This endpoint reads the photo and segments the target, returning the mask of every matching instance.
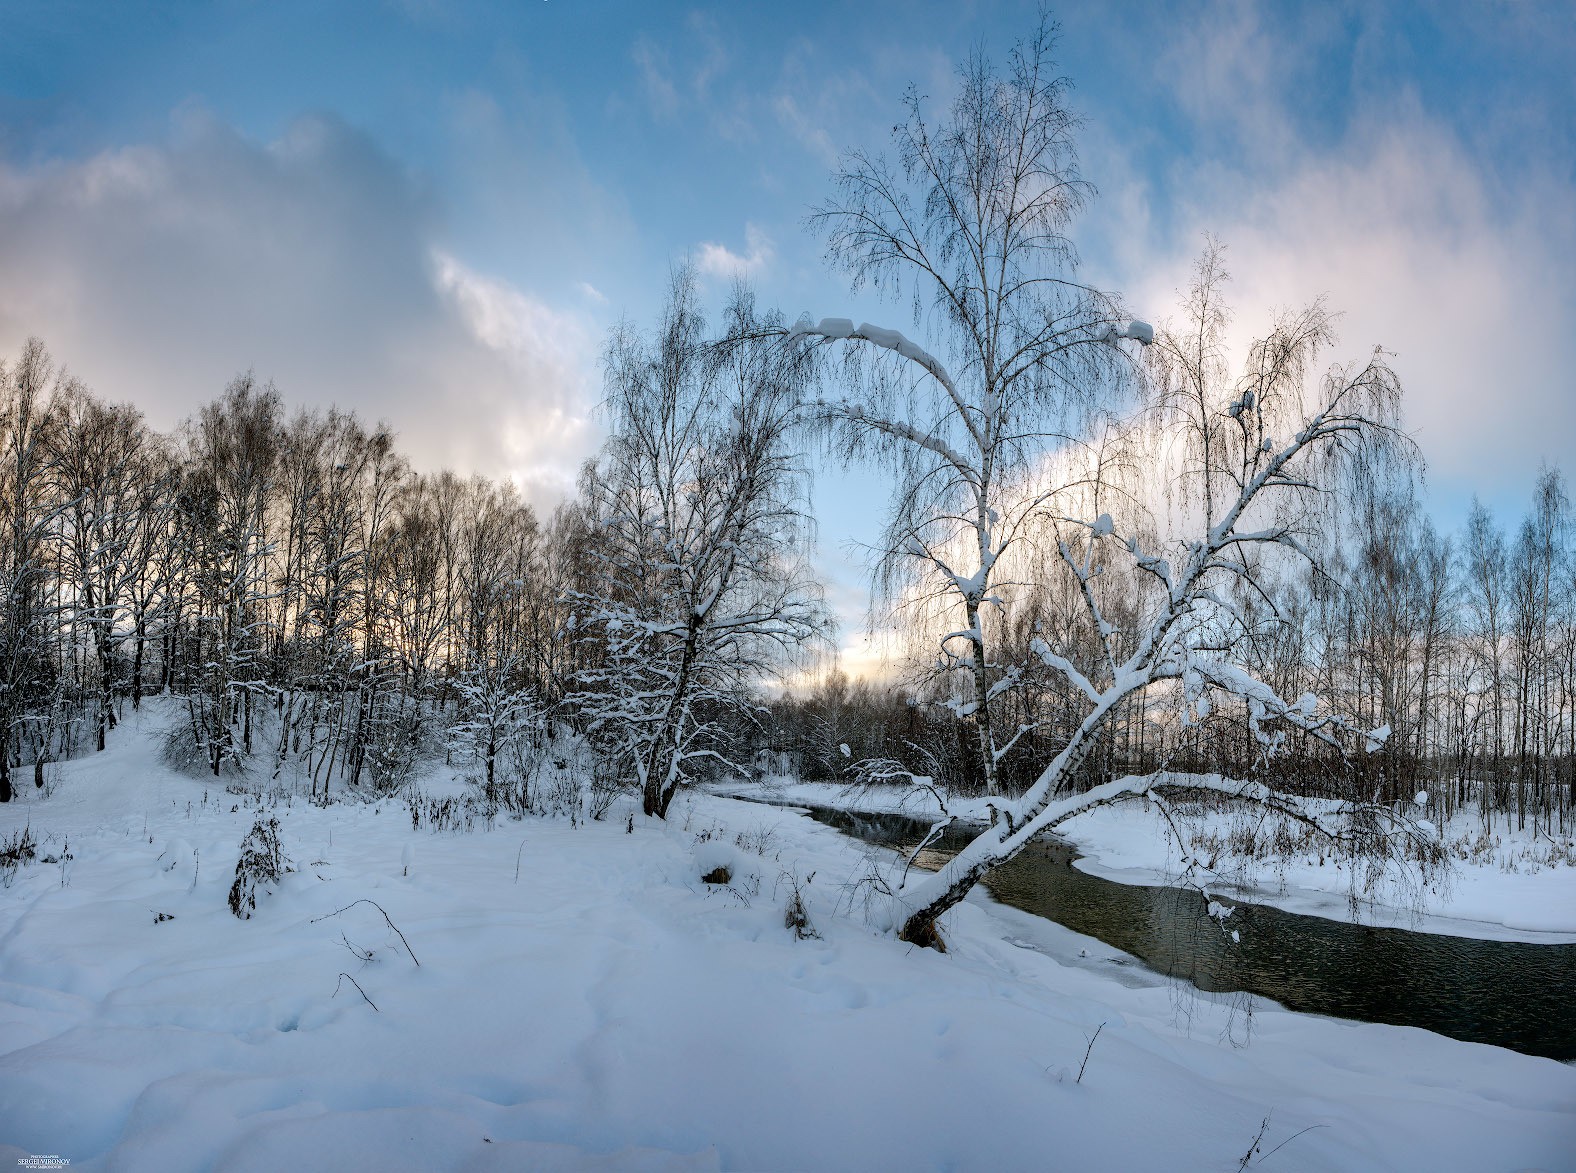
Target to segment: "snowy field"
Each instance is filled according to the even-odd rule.
[[[872,927],[882,916],[852,884],[870,865],[856,844],[794,813],[707,794],[682,798],[666,826],[615,809],[603,823],[526,819],[460,833],[414,830],[407,805],[278,805],[281,839],[296,868],[244,923],[225,906],[240,842],[256,815],[256,801],[164,769],[151,739],[127,730],[106,754],[62,766],[54,792],[0,808],[0,841],[29,824],[42,857],[15,870],[0,900],[0,1163],[54,1153],[77,1169],[156,1170],[1045,1170],[1236,1170],[1263,1129],[1249,1168],[1292,1170],[1576,1169],[1576,1068],[1412,1029],[1336,1021],[1260,1007],[1245,1047],[1228,1009],[1131,970],[1079,958],[1088,941],[1044,921],[973,899],[948,917],[949,954],[912,950]],[[799,940],[783,922],[796,877],[817,938]],[[721,863],[732,872],[727,886],[700,880]]]
[[[1464,811],[1441,833],[1453,859],[1448,873],[1429,887],[1417,889],[1402,877],[1396,882],[1381,882],[1355,909],[1361,923],[1484,939],[1576,944],[1576,867],[1561,861],[1576,857],[1574,837],[1511,832],[1498,823],[1492,836],[1484,837],[1476,814]],[[1148,885],[1171,883],[1181,869],[1176,842],[1158,812],[1139,801],[1092,810],[1064,822],[1055,833],[1079,847],[1078,868],[1117,882]],[[1348,921],[1352,916],[1350,873],[1335,859],[1310,850],[1281,859],[1234,860],[1222,852],[1217,870],[1208,876],[1211,890],[1298,913]],[[781,781],[771,786],[772,801],[902,813],[919,818],[936,818],[934,800],[904,788],[874,788],[854,793],[837,784]],[[1251,807],[1237,814],[1211,812],[1187,817],[1185,826],[1196,838],[1193,849],[1207,858],[1209,843],[1228,839],[1234,828],[1254,824],[1265,835],[1264,813]],[[988,817],[983,799],[963,799],[948,804],[951,812],[983,822]],[[750,793],[749,787],[729,787],[727,792]]]

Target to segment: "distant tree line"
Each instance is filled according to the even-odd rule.
[[[134,406],[103,401],[60,368],[37,339],[0,368],[0,798],[9,799],[20,771],[40,785],[49,762],[103,747],[125,708],[158,691],[179,695],[186,714],[171,751],[214,776],[247,761],[327,795],[331,786],[385,790],[401,784],[425,754],[469,755],[488,786],[521,737],[541,743],[556,722],[587,737],[612,784],[641,791],[654,814],[694,775],[789,767],[813,777],[848,778],[857,762],[886,761],[963,793],[985,786],[971,679],[962,684],[924,659],[928,631],[915,630],[908,672],[898,681],[853,680],[836,670],[782,692],[771,676],[826,626],[807,576],[793,392],[813,376],[776,351],[739,342],[763,333],[748,297],[731,305],[722,347],[706,336],[689,274],[679,274],[665,323],[651,340],[624,330],[608,347],[614,437],[602,460],[587,467],[578,497],[542,520],[509,482],[413,472],[388,430],[336,410],[287,412],[276,389],[244,374],[170,436],[156,433]],[[1441,535],[1406,478],[1359,477],[1315,572],[1268,568],[1240,592],[1238,654],[1280,696],[1316,694],[1379,735],[1340,768],[1384,802],[1427,789],[1442,814],[1472,802],[1485,820],[1566,827],[1576,805],[1576,553],[1568,488],[1558,469],[1544,469],[1527,515],[1509,531],[1477,502],[1460,535]],[[998,768],[1003,790],[1021,792],[1079,724],[1082,703],[1061,672],[1034,672],[1036,640],[1067,650],[1099,638],[1079,622],[1084,584],[1058,558],[1040,558],[1009,603],[982,613],[1009,671],[986,673],[999,726],[1025,732]],[[1261,742],[1240,706],[1179,719],[1177,702],[1153,690],[1122,706],[1079,772],[1079,786],[1161,769],[1249,776],[1265,767]],[[1272,766],[1280,785],[1312,796],[1332,790],[1328,747],[1297,735]],[[1102,612],[1121,630],[1141,607],[1141,578],[1114,566],[1093,580]]]
[[[1475,803],[1486,826],[1501,815],[1517,826],[1569,827],[1576,808],[1576,546],[1568,487],[1558,468],[1542,470],[1529,511],[1508,530],[1477,500],[1460,534],[1442,534],[1427,515],[1411,483],[1359,482],[1345,511],[1350,523],[1329,536],[1324,572],[1262,577],[1269,594],[1234,600],[1251,618],[1237,644],[1247,664],[1281,696],[1318,695],[1364,728],[1381,730],[1362,753],[1341,764],[1384,801],[1397,801],[1425,789],[1442,814]],[[775,738],[809,774],[843,778],[861,757],[891,758],[960,792],[978,791],[983,776],[967,718],[955,716],[956,701],[914,653],[914,671],[890,686],[831,672],[773,702]],[[1223,709],[1183,723],[1173,699],[1152,695],[1125,706],[1084,768],[1081,785],[1166,769],[1248,777],[1265,768],[1261,748],[1241,709]],[[1009,727],[1032,725],[1024,752],[1002,765],[1008,791],[1022,790],[1079,723],[1079,697],[1055,674],[1022,673],[1002,694],[1001,720]],[[1069,576],[1044,566],[1033,589],[998,621],[1005,662],[1032,664],[1031,641],[1049,630],[1089,643],[1092,633],[1077,630],[1078,586]],[[1332,762],[1323,745],[1295,741],[1271,767],[1282,784],[1312,795],[1329,792]],[[1141,583],[1113,572],[1098,579],[1103,613],[1119,617],[1138,613]]]
[[[59,368],[36,338],[0,370],[0,511],[5,535],[0,574],[0,799],[8,799],[23,767],[41,784],[46,763],[103,744],[125,708],[158,691],[182,697],[187,718],[171,749],[215,776],[243,761],[270,763],[275,778],[287,768],[322,795],[332,786],[395,786],[450,725],[475,721],[478,702],[528,694],[538,707],[556,704],[576,669],[577,642],[561,639],[574,587],[584,575],[583,511],[571,504],[543,522],[509,482],[413,472],[387,429],[336,410],[287,412],[276,389],[244,374],[170,436],[153,431],[135,406],[103,401]]]
[[[287,411],[275,387],[243,374],[169,436],[155,432],[134,405],[105,402],[69,375],[36,338],[0,370],[0,518],[4,518],[0,635],[0,801],[11,800],[20,770],[42,787],[49,762],[102,748],[123,714],[153,692],[177,696],[183,716],[165,747],[178,766],[219,777],[244,767],[326,799],[333,789],[387,794],[436,754],[472,774],[492,799],[521,803],[552,743],[606,794],[630,788],[649,814],[663,815],[677,790],[698,776],[744,769],[760,730],[760,689],[771,666],[792,660],[827,624],[803,562],[805,467],[790,440],[803,379],[793,355],[758,338],[753,301],[742,291],[728,307],[723,344],[708,334],[689,271],[676,273],[667,316],[651,338],[624,327],[607,343],[607,406],[614,433],[599,458],[585,466],[578,496],[541,519],[510,482],[413,471],[388,430],[336,409]]]

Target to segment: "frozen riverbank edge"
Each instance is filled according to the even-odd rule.
[[[1298,858],[1230,867],[1208,877],[1211,892],[1303,915],[1466,938],[1546,944],[1576,944],[1576,866],[1541,866],[1529,859],[1538,845],[1532,836],[1498,831],[1498,845],[1476,863],[1458,860],[1432,889],[1409,890],[1404,883],[1385,882],[1353,904],[1350,875],[1332,859]],[[1102,878],[1131,885],[1162,886],[1174,883],[1180,868],[1175,840],[1158,814],[1137,801],[1093,810],[1067,821],[1055,832],[1082,853],[1075,867]],[[901,787],[849,788],[836,783],[783,780],[760,785],[719,786],[716,792],[783,803],[905,815],[918,819],[939,818],[933,798]],[[961,819],[983,824],[988,820],[985,799],[954,799],[947,808]],[[1211,813],[1194,819],[1195,826],[1224,833],[1232,816]],[[1466,819],[1444,830],[1447,838],[1462,835]]]
[[[466,833],[415,828],[405,802],[263,805],[295,867],[242,923],[225,906],[242,838],[259,815],[257,800],[164,769],[154,742],[122,734],[106,753],[63,765],[55,793],[0,807],[0,839],[30,826],[41,852],[0,890],[0,1164],[55,1153],[75,1169],[269,1171],[294,1168],[409,1170],[1099,1170],[1235,1168],[1259,1131],[1278,1164],[1306,1171],[1570,1167],[1576,1143],[1576,1067],[1414,1029],[1348,1022],[1257,1006],[1252,1016],[1098,956],[1091,942],[1042,919],[970,900],[947,916],[948,954],[909,949],[865,919],[862,846],[793,812],[704,794],[683,796],[666,824],[617,806],[603,822],[501,818]],[[784,924],[795,885],[818,937],[800,940]],[[719,864],[730,869],[726,886],[703,882]]]

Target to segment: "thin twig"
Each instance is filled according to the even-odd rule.
[[[521,856],[526,842],[523,838],[517,852],[516,868],[515,872],[514,883],[518,884]]]
[[[341,981],[336,983],[336,990],[332,997],[336,997],[342,985],[342,980],[350,980],[361,994],[368,1005],[372,1007],[376,1013],[381,1011],[375,1004],[355,980],[355,979],[346,973],[342,972],[338,975]]]
[[[370,962],[374,956],[374,951],[365,949],[355,945],[348,941],[348,936],[342,933],[342,942],[349,951],[365,964]]]
[[[955,820],[956,816],[948,815],[946,819],[932,825],[922,840],[908,856],[898,887],[902,889],[906,883],[907,874],[921,853],[933,843],[938,841]]]
[[[1320,1127],[1326,1127],[1327,1125],[1323,1123],[1316,1123],[1306,1127],[1298,1132],[1289,1137],[1267,1153],[1260,1160],[1260,1165],[1286,1144],[1307,1132]]]
[[[376,908],[384,917],[389,926],[399,937],[413,961],[419,968],[420,964],[404,935],[393,922],[381,905],[367,898],[361,898],[344,907],[324,916],[312,919],[309,923],[317,923],[322,920],[338,915],[362,903],[369,904]]]
[[[1268,1113],[1263,1119],[1259,1130],[1239,1164],[1239,1173],[1247,1169],[1262,1140],[1270,1121],[1270,1116]]]
[[[1089,1040],[1085,1055],[1081,1064],[1080,1069],[1075,1084],[1080,1083],[1089,1059],[1094,1044],[1103,1028],[1106,1023],[1102,1022],[1097,1028],[1093,1035]]]

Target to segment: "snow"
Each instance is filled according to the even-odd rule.
[[[134,720],[102,755],[62,765],[57,791],[0,807],[0,839],[29,824],[46,857],[70,843],[71,869],[40,861],[19,868],[0,901],[0,1162],[50,1152],[81,1169],[763,1170],[1232,1168],[1268,1114],[1267,1149],[1307,1127],[1280,1155],[1287,1169],[1567,1168],[1576,1125],[1576,1069],[1413,1029],[1347,1023],[1270,1009],[1255,1011],[1251,1045],[1230,1045],[1228,1007],[1204,1001],[1179,1014],[1174,989],[1106,959],[1111,951],[1050,923],[977,899],[948,914],[949,954],[912,949],[872,930],[863,916],[862,849],[796,813],[705,794],[681,798],[666,825],[616,808],[604,823],[501,819],[468,835],[416,830],[402,801],[313,807],[296,798],[276,805],[282,843],[295,867],[243,924],[224,905],[241,839],[257,814],[256,800],[165,770]],[[782,919],[795,880],[820,939],[797,940]],[[703,884],[699,870],[722,856],[735,865],[728,885]],[[1081,1084],[1072,1078],[1097,1027],[1101,1029]],[[375,907],[374,900],[410,942],[409,954]]]
[[[1154,330],[1152,325],[1146,322],[1135,320],[1120,328],[1114,325],[1109,326],[1100,340],[1113,343],[1121,339],[1132,339],[1146,346],[1154,344]]]
[[[894,329],[883,328],[867,322],[860,324],[856,333],[877,345],[890,350],[898,350],[907,340],[901,332]]]
[[[862,322],[856,328],[851,319],[835,317],[824,318],[812,326],[809,314],[804,313],[785,336],[791,341],[805,335],[817,335],[830,340],[839,340],[852,338],[863,339],[883,348],[891,350],[925,368],[950,390],[952,386],[950,376],[938,360],[930,353],[897,330]]]
[[[1446,881],[1425,894],[1421,916],[1411,908],[1407,892],[1398,887],[1381,887],[1375,900],[1362,903],[1358,909],[1363,923],[1419,929],[1448,935],[1539,943],[1576,943],[1576,866],[1541,866],[1517,855],[1534,847],[1529,836],[1507,838],[1502,830],[1498,849],[1478,863],[1457,859]],[[1084,855],[1075,865],[1093,874],[1126,883],[1164,884],[1178,871],[1178,853],[1160,814],[1134,803],[1086,812],[1061,825],[1057,834],[1075,843]],[[1329,858],[1322,867],[1314,856],[1259,863],[1233,881],[1228,865],[1210,887],[1232,892],[1244,899],[1298,913],[1348,921],[1350,874]],[[1472,842],[1475,814],[1444,828],[1444,841]],[[1225,832],[1232,816],[1213,812],[1191,820],[1204,831]]]
[[[1154,328],[1150,323],[1138,320],[1130,321],[1125,330],[1125,336],[1140,342],[1144,345],[1152,345],[1154,341]]]
[[[1357,909],[1362,923],[1416,929],[1456,936],[1541,943],[1576,943],[1576,867],[1539,863],[1551,845],[1545,839],[1498,829],[1483,842],[1474,813],[1462,813],[1441,830],[1442,840],[1458,850],[1448,876],[1436,890],[1424,893],[1423,910],[1415,909],[1409,893],[1398,886],[1383,886]],[[1117,882],[1152,886],[1173,883],[1180,866],[1175,844],[1159,811],[1135,801],[1091,810],[1059,824],[1055,836],[1073,842],[1083,855],[1076,867]],[[1349,874],[1330,860],[1320,867],[1316,857],[1260,863],[1237,875],[1225,864],[1220,875],[1210,877],[1210,888],[1288,911],[1349,922]],[[772,801],[933,818],[936,804],[929,794],[898,786],[872,787],[853,793],[840,784],[780,779],[772,788]],[[986,798],[949,800],[948,811],[973,823],[989,823]],[[1190,816],[1189,826],[1223,835],[1232,820],[1228,813]]]

